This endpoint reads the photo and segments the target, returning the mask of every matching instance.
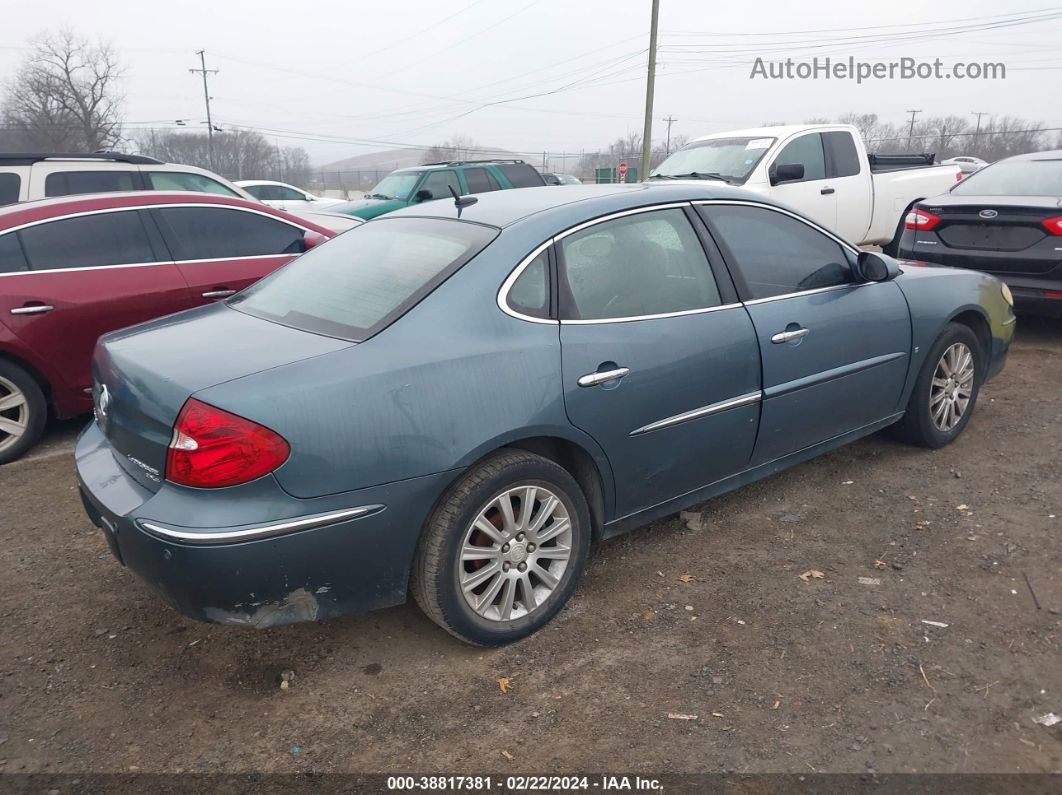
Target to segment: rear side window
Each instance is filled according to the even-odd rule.
[[[603,222],[563,238],[560,244],[564,277],[560,280],[562,318],[588,320],[613,319],[680,312],[714,307],[721,304],[720,295],[701,243],[682,210],[669,209],[637,214]]]
[[[314,249],[231,299],[229,305],[256,316],[311,332],[352,340],[363,340],[396,319],[492,241],[498,230],[476,224],[442,219],[400,218],[379,220],[359,226]]]
[[[0,173],[0,205],[13,204],[19,201],[21,183],[21,179],[19,175],[14,173]]]
[[[532,166],[522,163],[515,164],[500,164],[495,167],[505,176],[514,188],[541,186],[545,185],[545,182],[541,175]]]
[[[180,260],[217,259],[248,256],[258,256],[301,253],[305,248],[302,229],[272,218],[244,210],[203,207],[178,207],[158,210],[164,225],[169,230],[168,241],[175,257]]]
[[[807,224],[783,213],[752,207],[732,205],[711,205],[697,208],[709,223],[744,285],[743,299],[751,300],[850,283],[853,278],[845,251],[836,241]]]
[[[45,181],[45,194],[47,197],[102,192],[133,191],[139,189],[138,173],[131,171],[107,170],[109,171],[67,171],[48,174]]]
[[[196,173],[184,172],[158,171],[154,172],[148,172],[147,177],[151,189],[166,191],[189,191],[228,196],[239,196],[236,192],[214,179]]]
[[[13,232],[0,236],[0,273],[8,273],[24,271],[28,269],[17,234]]]
[[[514,311],[524,315],[540,318],[548,318],[550,313],[549,300],[549,268],[547,251],[542,251],[523,271],[513,284],[506,299],[508,306]]]
[[[44,270],[155,262],[155,257],[139,212],[134,211],[104,213],[57,220],[29,227],[18,232],[31,270]]]
[[[801,136],[786,144],[774,162],[774,165],[795,164],[800,164],[804,166],[804,174],[802,179],[788,181],[784,184],[825,179],[825,160],[821,134],[816,133]]]
[[[466,168],[464,171],[465,179],[468,186],[468,192],[472,194],[498,190],[500,187],[498,183],[488,170],[483,168]]]
[[[861,166],[856,147],[851,133],[842,131],[835,131],[823,133],[823,139],[832,163],[831,177],[844,177],[860,174]]]

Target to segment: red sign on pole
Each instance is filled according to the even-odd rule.
[[[624,161],[619,164],[618,170],[619,182],[621,183],[625,183],[628,170],[627,163]]]

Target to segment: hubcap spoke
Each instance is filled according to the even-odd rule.
[[[25,423],[20,422],[3,417],[0,417],[0,433],[4,433],[13,436],[22,436],[26,429]]]
[[[482,615],[492,604],[497,596],[500,590],[508,578],[499,571],[493,580],[474,606],[475,610]]]
[[[559,579],[553,575],[550,571],[535,563],[530,570],[532,572],[550,589],[554,589],[559,583]]]
[[[516,580],[512,578],[505,578],[504,583],[501,603],[499,607],[499,611],[502,621],[506,621],[510,618],[515,598],[516,584]]]
[[[22,407],[26,402],[24,395],[20,392],[16,392],[0,397],[0,411],[6,411]]]
[[[469,576],[462,579],[462,588],[466,594],[470,592],[478,586],[490,579],[494,574],[501,572],[501,566],[498,562],[476,570]]]
[[[556,520],[549,526],[539,532],[537,536],[539,543],[544,543],[557,537],[570,529],[570,521],[566,518]]]
[[[478,560],[494,560],[500,555],[499,550],[492,548],[467,545],[462,549],[461,557],[463,561]]]
[[[511,495],[507,493],[496,499],[495,504],[501,512],[503,523],[503,529],[505,533],[511,534],[516,531],[516,521],[513,509]]]
[[[571,547],[560,545],[553,546],[543,547],[536,550],[535,556],[540,559],[563,560],[569,559],[571,555]]]
[[[528,613],[532,612],[537,606],[537,598],[534,592],[534,588],[531,583],[529,573],[525,572],[521,576],[519,580],[522,594],[521,598]]]

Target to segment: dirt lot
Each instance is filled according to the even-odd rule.
[[[674,517],[599,547],[571,606],[535,638],[498,651],[464,647],[409,606],[330,622],[261,631],[198,624],[176,615],[110,557],[103,539],[82,515],[71,470],[68,428],[58,431],[47,453],[0,469],[0,769],[8,772],[165,771],[372,771],[565,773],[579,771],[1062,771],[1062,723],[1047,729],[1032,719],[1062,708],[1062,324],[1027,321],[1005,372],[984,390],[973,422],[959,442],[940,452],[917,451],[876,436],[706,505],[693,529]],[[277,685],[285,669],[297,675],[287,690]]]

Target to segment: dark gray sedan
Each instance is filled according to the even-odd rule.
[[[471,644],[502,644],[536,631],[562,607],[576,587],[592,544],[786,468],[888,426],[910,442],[936,448],[956,439],[970,420],[981,384],[1001,370],[1013,335],[1013,308],[1000,282],[987,274],[907,265],[858,250],[805,218],[750,193],[712,185],[644,185],[521,189],[424,204],[367,223],[313,250],[230,300],[105,336],[94,355],[96,420],[80,437],[76,457],[84,505],[117,556],[181,612],[202,620],[264,627],[398,604],[411,594],[437,623]]]

